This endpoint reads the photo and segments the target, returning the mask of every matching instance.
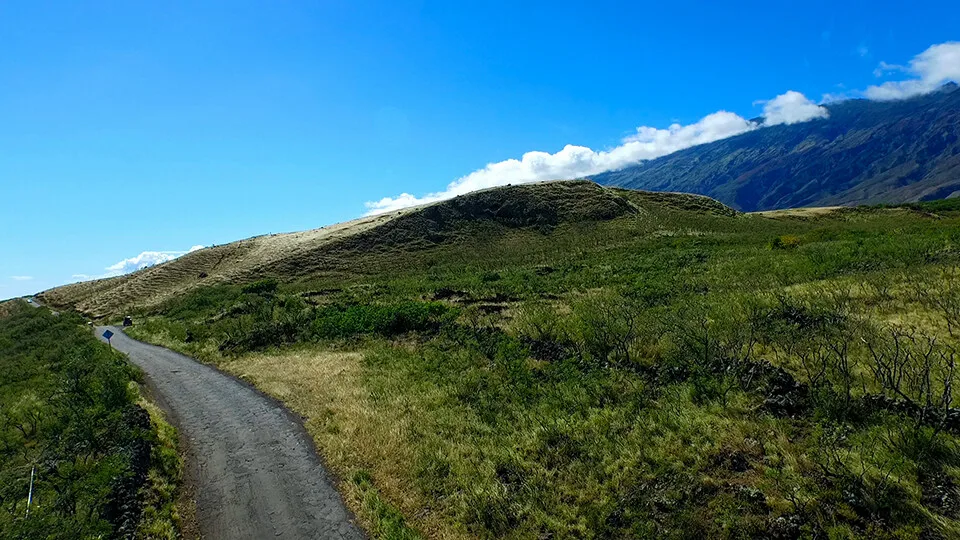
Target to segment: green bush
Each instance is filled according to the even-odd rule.
[[[194,289],[180,297],[169,300],[162,305],[160,310],[166,318],[177,320],[187,320],[205,316],[225,309],[239,298],[240,292],[237,287],[226,285],[218,285]]]
[[[120,536],[121,530],[134,531],[141,512],[140,489],[145,480],[155,437],[147,413],[134,403],[135,396],[129,385],[138,375],[120,354],[97,341],[80,318],[65,312],[56,317],[47,310],[23,307],[9,317],[0,319],[0,415],[0,538],[87,538]],[[27,495],[31,473],[35,470],[33,502],[27,515]]]
[[[442,322],[449,319],[450,310],[446,305],[436,302],[401,302],[396,304],[376,305],[330,306],[317,309],[313,316],[311,330],[313,337],[321,339],[341,339],[374,334],[387,337],[413,332],[425,332],[438,330]]]
[[[259,297],[236,304],[231,311],[235,316],[219,321],[207,335],[220,336],[220,349],[226,351],[241,352],[313,340],[350,339],[365,336],[390,337],[413,332],[436,332],[442,325],[455,317],[455,312],[443,303],[410,301],[387,304],[356,304],[310,307],[299,297],[284,295],[268,298]]]
[[[266,279],[258,280],[243,287],[242,292],[249,294],[261,295],[266,296],[273,295],[277,291],[279,284],[276,279],[268,278]]]
[[[785,250],[794,249],[800,246],[802,242],[800,237],[793,235],[783,235],[775,238],[771,243],[771,248],[774,249]]]

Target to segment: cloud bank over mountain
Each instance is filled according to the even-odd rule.
[[[406,193],[366,203],[367,215],[389,212],[412,206],[439,201],[480,189],[511,184],[583,177],[621,168],[688,148],[770,126],[807,122],[829,117],[829,110],[796,91],[790,90],[772,99],[756,102],[763,105],[763,119],[759,122],[748,120],[732,112],[720,111],[708,115],[690,125],[674,124],[666,128],[643,126],[637,128],[636,133],[623,139],[619,145],[611,149],[598,151],[584,146],[568,145],[556,153],[537,151],[527,152],[520,158],[493,163],[451,182],[444,190],[419,196]],[[882,62],[875,71],[879,76],[901,72],[910,75],[908,79],[872,86],[854,95],[876,100],[903,99],[933,91],[945,82],[960,80],[960,42],[950,42],[932,46],[912,59],[906,67]]]
[[[873,100],[883,101],[903,99],[931,92],[948,82],[960,82],[960,42],[949,42],[932,46],[912,59],[907,66],[896,65],[882,62],[874,73],[879,77],[889,72],[904,72],[912,77],[901,81],[889,81],[880,85],[868,87],[864,92],[864,96]]]
[[[800,123],[820,118],[826,118],[830,115],[826,108],[813,102],[801,93],[794,91],[790,91],[764,103],[764,117],[763,126]]]
[[[584,146],[568,145],[558,152],[552,154],[539,151],[527,152],[519,159],[512,159],[490,164],[449,184],[445,190],[419,197],[406,193],[366,204],[370,214],[376,214],[416,205],[439,201],[480,189],[503,185],[548,180],[576,178],[618,168],[644,160],[662,156],[687,147],[714,141],[757,128],[757,124],[730,112],[720,111],[705,117],[696,123],[684,126],[677,124],[661,129],[645,126],[637,128],[636,133],[624,139],[621,145],[607,151],[596,151]]]

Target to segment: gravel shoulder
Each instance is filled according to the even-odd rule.
[[[195,494],[197,521],[201,536],[220,539],[265,538],[356,539],[364,538],[317,454],[312,441],[299,420],[276,401],[263,395],[240,381],[178,353],[134,340],[115,327],[97,327],[98,337],[108,328],[115,333],[111,344],[127,356],[146,373],[148,385],[168,412],[185,442],[187,477]]]

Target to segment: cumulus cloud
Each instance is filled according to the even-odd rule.
[[[730,112],[718,111],[690,125],[675,124],[663,129],[645,126],[637,128],[636,132],[622,140],[620,145],[609,150],[596,151],[584,146],[568,145],[556,153],[536,151],[526,153],[519,159],[512,159],[490,164],[451,183],[444,190],[419,197],[406,193],[366,203],[368,215],[388,212],[408,207],[447,199],[476,190],[497,186],[540,181],[578,178],[616,169],[658,157],[689,147],[714,141],[756,129],[759,125]]]
[[[10,280],[11,279],[15,281],[29,281],[33,279],[33,276],[20,275],[16,275],[14,276],[10,276]]]
[[[865,97],[874,100],[886,101],[903,99],[931,92],[935,90],[945,83],[960,81],[960,42],[948,42],[932,46],[912,59],[906,67],[882,62],[874,73],[880,76],[889,71],[904,71],[913,77],[900,81],[889,81],[880,85],[868,87],[864,92]]]
[[[860,91],[824,94],[820,105],[798,92],[789,91],[770,100],[755,102],[763,105],[763,121],[756,123],[731,112],[721,111],[706,116],[696,123],[685,125],[675,124],[663,129],[645,126],[637,128],[636,133],[623,139],[620,145],[611,149],[598,151],[584,146],[568,145],[556,153],[537,151],[525,153],[521,158],[492,163],[450,183],[444,190],[420,196],[406,193],[365,203],[368,216],[446,199],[480,189],[511,184],[584,177],[624,167],[659,157],[693,146],[711,142],[768,126],[805,122],[829,117],[829,111],[823,104],[861,96],[876,100],[901,99],[932,91],[947,82],[960,80],[960,42],[949,42],[932,46],[912,59],[907,66],[881,62],[873,73],[879,77],[894,72],[905,72],[912,77],[902,81],[892,81]],[[862,44],[856,51],[863,56],[869,56],[870,50]]]
[[[519,159],[510,159],[490,164],[450,183],[445,190],[418,196],[407,193],[366,203],[368,216],[447,199],[480,189],[498,186],[551,180],[579,178],[617,169],[666,155],[686,148],[719,140],[769,125],[798,123],[828,116],[826,108],[815,104],[799,92],[790,91],[764,103],[764,120],[761,125],[728,111],[719,111],[706,116],[696,123],[685,125],[676,123],[666,128],[643,126],[637,128],[635,133],[623,139],[620,145],[608,150],[597,151],[583,146],[568,145],[556,153],[536,151],[526,153]]]
[[[187,253],[193,252],[203,248],[205,246],[197,245],[186,251],[145,251],[136,256],[122,260],[106,268],[107,272],[116,275],[121,275],[169,261]]]
[[[81,274],[73,274],[72,278],[81,280],[98,279],[118,276],[166,262],[170,261],[185,254],[193,252],[206,247],[202,245],[196,245],[185,251],[145,251],[133,257],[127,258],[105,268],[106,273],[97,275]]]
[[[825,107],[818,105],[807,98],[801,92],[789,91],[764,103],[764,125],[769,126],[783,124],[794,124],[820,118],[827,118],[830,114]]]

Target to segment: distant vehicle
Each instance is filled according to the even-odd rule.
[[[28,303],[33,303],[33,300],[31,298],[27,298],[26,301]]]
[[[122,324],[125,328],[126,327],[132,326],[132,318],[129,316],[125,316]]]

